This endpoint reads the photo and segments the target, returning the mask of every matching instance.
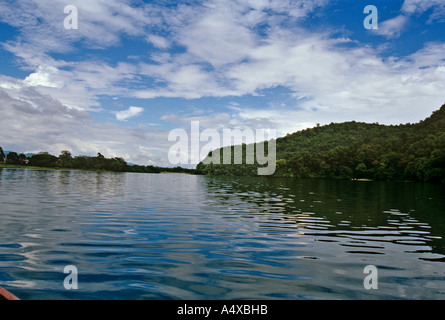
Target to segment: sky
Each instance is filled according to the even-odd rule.
[[[176,129],[190,130],[192,121],[199,121],[200,129],[275,129],[278,137],[304,129],[333,122],[357,121],[386,124],[415,123],[429,116],[445,102],[445,0],[190,0],[186,1],[94,0],[0,0],[0,145],[5,150],[27,153],[46,151],[58,156],[65,149],[73,154],[94,156],[99,152],[108,157],[121,157],[129,162],[144,165],[171,166],[168,155],[174,142],[168,140],[169,133]],[[379,29],[365,28],[365,20],[371,13]],[[365,13],[364,8],[372,4],[378,11]],[[73,11],[64,11],[68,5],[77,8],[77,21]]]

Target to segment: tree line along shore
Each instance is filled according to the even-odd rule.
[[[276,140],[276,170],[273,176],[280,177],[304,178],[371,180],[390,181],[445,182],[445,104],[429,117],[415,124],[385,125],[374,123],[349,122],[341,123],[333,123],[323,126],[318,125],[313,128],[300,131]],[[203,161],[196,167],[200,172],[210,175],[229,175],[233,176],[248,175],[256,175],[258,164],[225,165],[207,164]],[[250,148],[243,144],[243,160],[247,150],[255,150],[256,145]],[[223,153],[220,148],[221,162]]]
[[[273,177],[368,180],[434,182],[445,183],[445,104],[429,117],[415,124],[385,125],[356,122],[334,123],[301,131],[276,139],[276,170]],[[122,158],[105,158],[100,152],[95,156],[74,156],[68,151],[64,151],[58,156],[43,152],[29,156],[10,152],[6,155],[0,146],[0,166],[30,167],[62,169],[99,170],[118,172],[163,173],[176,173],[233,176],[257,176],[258,163],[250,164],[223,164],[223,154],[222,149],[217,150],[221,157],[220,164],[201,162],[194,170],[180,167],[170,168],[129,164]],[[247,150],[256,150],[256,145],[250,148],[242,144],[243,159],[245,160]],[[234,156],[234,145],[231,152]]]
[[[0,146],[0,166],[12,168],[37,168],[54,169],[89,170],[100,171],[123,172],[154,173],[172,173],[197,174],[197,170],[178,167],[170,168],[166,167],[146,166],[128,164],[123,158],[106,158],[100,153],[95,156],[74,156],[68,151],[62,151],[59,156],[52,155],[47,152],[42,152],[28,156],[24,154],[19,154],[15,152],[10,152],[6,154]]]

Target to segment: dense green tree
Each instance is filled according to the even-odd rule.
[[[106,169],[109,170],[117,172],[123,172],[128,170],[128,166],[126,162],[123,158],[120,158],[116,157],[118,158],[113,158],[109,163],[109,167]]]
[[[102,170],[104,170],[106,165],[106,160],[104,156],[99,152],[97,155],[97,157],[91,159],[92,161],[92,165],[93,169]]]
[[[72,168],[73,164],[73,158],[71,152],[69,151],[63,150],[59,156],[59,160],[60,160],[58,164],[59,164],[58,166],[65,168]]]
[[[0,147],[0,163],[4,163],[6,158],[6,157],[5,155],[2,147]]]
[[[7,156],[6,157],[6,162],[9,164],[16,165],[20,164],[20,159],[19,155],[15,152],[9,152]]]
[[[435,182],[445,182],[445,114],[445,104],[428,118],[416,124],[387,125],[360,123],[355,121],[337,124],[333,123],[325,126],[318,126],[291,134],[277,140],[277,169],[274,176],[302,178],[366,178],[378,180],[405,180]],[[197,168],[201,173],[215,175],[256,175],[256,170],[242,170],[236,165],[209,164],[200,163]],[[257,164],[249,167],[256,168]]]
[[[356,178],[364,178],[368,176],[368,171],[367,167],[365,163],[362,163],[358,164],[355,170],[355,174]]]
[[[28,159],[26,155],[22,153],[20,155],[19,153],[19,158],[21,163],[22,163]]]
[[[57,165],[58,158],[52,155],[47,152],[41,152],[41,153],[31,156],[30,160],[29,165],[33,166],[50,168],[58,166]]]
[[[177,173],[204,174],[198,170],[181,168],[182,167],[169,168],[155,167],[151,165],[147,166],[133,165],[129,166],[123,158],[117,157],[110,159],[106,158],[99,152],[96,157],[91,157],[83,155],[73,157],[71,152],[65,150],[57,157],[52,155],[47,152],[42,152],[29,158],[29,165],[32,166],[47,168],[63,168],[87,170],[98,170],[120,172],[156,173],[162,173],[162,172]],[[6,158],[8,164],[21,164],[24,160],[28,160],[24,154],[17,155],[15,152],[11,152]],[[0,146],[0,158],[3,153],[3,151]]]

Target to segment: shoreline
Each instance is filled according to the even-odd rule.
[[[203,175],[201,174],[196,174],[185,172],[170,172],[164,171],[158,172],[140,172],[124,171],[122,172],[105,170],[93,169],[76,169],[74,168],[40,167],[21,165],[12,165],[0,164],[0,169],[4,168],[9,169],[20,169],[39,170],[72,171],[97,172],[123,173],[140,173],[157,174],[180,175]],[[355,182],[386,182],[409,183],[425,183],[425,182],[405,180],[402,181],[398,180],[385,181],[362,178],[364,179],[359,179],[333,178],[329,178],[325,179],[321,178],[307,178],[310,180],[341,180]],[[294,179],[296,178],[290,177],[274,176],[274,175],[270,178],[285,178]],[[230,175],[219,175],[227,177]],[[211,175],[204,175],[202,176],[213,176]],[[235,177],[234,175],[230,177]]]
[[[20,169],[41,170],[45,170],[66,171],[78,171],[97,172],[116,172],[114,171],[101,170],[93,169],[82,169],[68,168],[48,167],[38,167],[34,166],[18,165],[6,165],[2,164],[1,166],[0,164],[0,170],[1,168],[12,169]]]
[[[146,173],[153,174],[166,174],[189,175],[193,175],[192,173],[182,172],[158,172],[160,173],[152,172],[142,172],[122,171],[124,172],[116,171],[105,170],[95,169],[81,169],[69,168],[47,167],[41,167],[22,165],[12,165],[0,164],[0,169],[18,169],[39,170],[62,171],[77,171],[94,172],[98,172],[121,173],[143,173],[148,174]]]

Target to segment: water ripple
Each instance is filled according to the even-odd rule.
[[[445,228],[442,216],[444,204],[436,193],[443,191],[414,184],[392,186],[388,184],[357,184],[350,182],[297,181],[290,179],[269,179],[221,178],[168,175],[120,174],[85,172],[68,172],[0,169],[1,234],[0,253],[0,285],[7,286],[24,299],[327,299],[379,299],[444,298]],[[379,290],[371,293],[363,288],[363,268],[371,263],[380,269]],[[69,292],[63,288],[64,268],[73,264],[79,269],[79,290]]]

